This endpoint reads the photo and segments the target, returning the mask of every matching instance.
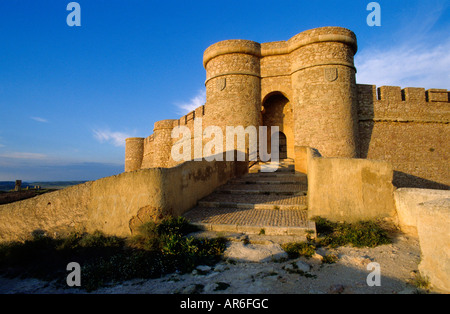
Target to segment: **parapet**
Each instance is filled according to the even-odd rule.
[[[425,90],[425,88],[412,87],[408,87],[402,88],[398,86],[382,86],[377,88],[375,85],[357,84],[359,93],[365,97],[372,97],[372,101],[384,101],[397,102],[404,101],[427,102],[450,102],[450,93],[445,89],[431,89]]]
[[[340,42],[344,43],[348,45],[352,48],[354,55],[357,51],[357,42],[356,35],[350,30],[345,28],[339,27],[322,27],[305,31],[296,35],[288,40],[289,52],[293,51],[303,46],[315,43],[328,42]]]
[[[138,137],[126,138],[125,155],[125,172],[137,170],[141,168],[142,161],[143,157],[144,147],[144,138]]]
[[[305,31],[298,34],[287,41],[281,41],[265,43],[261,44],[261,57],[276,55],[288,54],[304,46],[311,44],[325,42],[341,42],[351,46],[354,54],[357,52],[357,42],[356,35],[351,31],[345,28],[339,27],[322,27]]]
[[[247,54],[252,55],[257,57],[261,57],[261,45],[256,42],[248,40],[224,40],[226,41],[221,41],[210,46],[205,50],[203,58],[203,64],[205,68],[208,62],[212,59],[220,55],[235,53]]]
[[[444,123],[450,122],[449,92],[445,89],[431,89],[425,90],[425,88],[410,87],[402,88],[398,86],[382,86],[378,88],[374,85],[357,84],[358,91],[359,115],[359,120],[396,121],[406,121]]]
[[[174,120],[174,122],[173,126],[186,125],[187,125],[189,121],[193,120],[196,118],[200,118],[204,116],[205,114],[205,105],[203,105],[198,107],[194,110],[181,117],[180,119],[176,120]]]
[[[426,97],[427,101],[432,102],[449,102],[449,95],[450,93],[445,89],[428,89],[426,93]]]
[[[161,129],[172,129],[174,124],[174,121],[178,121],[174,119],[165,119],[167,120],[162,120],[155,122],[154,127],[154,132]]]
[[[260,57],[276,55],[288,54],[297,49],[310,44],[325,42],[341,42],[351,46],[354,54],[357,52],[357,42],[356,35],[350,30],[340,27],[321,27],[302,32],[294,36],[287,41],[280,41],[264,43],[261,44],[250,40],[227,40],[216,43],[210,46],[205,50],[203,58],[203,64],[205,68],[207,63],[213,58],[223,54],[238,53],[248,54]]]

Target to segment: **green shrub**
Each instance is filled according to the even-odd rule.
[[[323,255],[322,263],[328,264],[332,264],[337,262],[339,258],[334,254],[328,254],[324,256]]]
[[[127,239],[127,246],[131,247],[131,248],[143,250],[147,251],[151,251],[158,250],[160,243],[157,230],[158,225],[153,222],[148,222],[141,225],[138,229],[138,234],[135,235]]]
[[[170,218],[162,221],[157,227],[157,231],[158,235],[173,234],[175,234],[183,236],[193,232],[198,231],[197,227],[189,223],[186,218],[179,216],[181,217],[174,218]]]
[[[51,238],[42,233],[35,233],[32,239],[24,242],[13,242],[0,244],[0,275],[31,277],[47,280],[58,279],[62,286],[66,286],[65,281],[67,274],[66,267],[69,262],[78,262],[81,267],[81,288],[91,291],[107,284],[135,278],[155,278],[174,271],[187,272],[191,271],[200,264],[211,264],[217,262],[225,250],[226,242],[225,238],[201,239],[185,236],[197,229],[182,218],[170,218],[158,224],[152,223],[143,224],[139,230],[139,234],[128,239],[105,235],[101,232],[97,231],[91,234],[85,233],[73,233],[63,238]]]
[[[315,247],[313,244],[306,242],[291,242],[289,243],[283,244],[282,247],[286,252],[287,253],[289,258],[296,258],[301,256],[308,257],[308,258],[315,254]]]
[[[350,244],[356,247],[375,247],[379,245],[388,244],[391,242],[386,230],[382,229],[378,224],[372,221],[363,221],[355,223],[334,223],[322,218],[315,218],[317,232],[320,239],[320,245],[334,247],[342,246]]]
[[[287,253],[289,258],[296,258],[300,256],[311,257],[315,252],[316,247],[321,246],[325,246],[336,247],[350,244],[357,247],[374,247],[379,245],[391,243],[388,233],[376,223],[371,221],[364,221],[352,224],[348,223],[335,223],[317,216],[314,220],[316,224],[316,228],[318,240],[312,239],[308,233],[306,242],[293,242],[282,245],[282,247]],[[326,256],[323,263],[332,263],[337,260],[332,256]]]

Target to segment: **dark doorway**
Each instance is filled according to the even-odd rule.
[[[287,157],[287,142],[286,135],[282,132],[278,132],[279,138],[279,159],[286,159]]]
[[[280,92],[274,92],[266,96],[263,102],[262,119],[263,117],[263,125],[268,127],[267,134],[271,134],[271,128],[277,125],[279,134],[279,159],[293,158],[294,154],[294,146],[293,123],[293,115],[291,105],[288,99]],[[270,152],[270,136],[267,137],[268,152]]]

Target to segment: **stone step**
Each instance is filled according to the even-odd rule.
[[[222,207],[222,208],[226,207],[230,208],[247,209],[269,209],[276,210],[280,209],[287,210],[304,210],[307,208],[306,204],[282,204],[278,205],[272,204],[259,204],[249,203],[241,202],[243,203],[229,202],[207,201],[199,201],[198,206],[201,207]]]
[[[276,184],[274,185],[281,184],[306,184],[306,179],[299,176],[245,176],[240,178],[231,180],[229,183],[234,184]]]
[[[293,161],[285,161],[283,162],[276,163],[266,162],[259,162],[255,164],[249,168],[249,173],[294,173],[295,171],[295,165]]]
[[[307,177],[303,174],[295,173],[293,161],[286,160],[281,162],[276,172],[260,172],[263,162],[253,166],[248,174],[232,180],[217,189],[211,194],[199,201],[197,206],[183,215],[191,222],[203,230],[210,232],[232,233],[254,235],[266,235],[282,237],[305,237],[312,234],[316,236],[315,223],[307,220],[306,210],[307,206]]]
[[[306,179],[306,175],[301,173],[281,172],[256,172],[254,173],[248,173],[241,177],[244,178],[244,177],[253,178],[264,178],[262,177],[271,178],[279,177],[282,178],[290,178],[297,177]]]
[[[307,204],[307,197],[304,195],[279,195],[237,194],[232,195],[220,193],[214,193],[197,202],[199,207],[222,207],[243,208],[266,209],[304,209]]]
[[[273,245],[275,243],[282,245],[283,244],[294,242],[303,242],[307,241],[306,235],[281,235],[255,234],[248,234],[240,232],[218,231],[212,231],[202,230],[188,234],[191,236],[201,239],[208,238],[213,239],[218,237],[222,237],[226,239],[231,242],[242,242],[246,244]],[[202,228],[201,224],[199,227]]]
[[[274,171],[263,171],[261,166],[255,166],[251,168],[249,168],[249,173],[294,173],[295,171],[294,166],[290,167],[281,167],[277,169]]]
[[[300,236],[307,236],[305,235],[312,232],[315,237],[315,223],[311,221],[307,220],[307,215],[305,210],[276,210],[254,209],[196,207],[183,215],[184,217],[202,230],[221,232],[232,232],[250,234],[281,235]]]
[[[278,185],[282,184],[299,185],[307,185],[307,179],[297,176],[253,176],[247,175],[241,177],[230,180],[227,184],[229,185],[232,184],[238,185],[249,184],[265,184],[263,185],[271,184]]]
[[[304,184],[280,184],[276,185],[268,184],[227,184],[217,188],[216,192],[232,194],[260,194],[293,195],[304,195],[304,192],[307,191],[307,186]]]
[[[206,231],[239,233],[255,235],[260,235],[262,234],[272,236],[292,236],[306,238],[307,234],[314,238],[316,237],[316,231],[314,222],[309,221],[310,225],[308,226],[296,227],[298,226],[284,227],[274,227],[270,226],[250,225],[226,224],[216,224],[194,223],[190,222],[201,230]]]

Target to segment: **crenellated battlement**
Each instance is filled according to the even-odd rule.
[[[430,89],[426,91],[426,101],[429,102],[450,102],[450,92],[449,92],[445,89]]]
[[[194,110],[181,117],[181,118],[174,121],[173,127],[177,126],[186,125],[191,121],[192,121],[196,118],[203,117],[205,114],[205,105],[201,105],[203,106],[200,106]]]
[[[358,92],[365,97],[370,97],[371,95],[373,101],[385,101],[398,102],[402,101],[431,102],[450,102],[450,92],[445,89],[431,89],[425,90],[425,88],[412,87],[408,87],[402,88],[398,86],[382,86],[377,88],[376,85],[357,84],[358,88]]]
[[[159,130],[168,129],[172,129],[173,127],[174,121],[177,121],[173,119],[165,119],[167,120],[162,120],[155,122],[154,127],[154,132]]]
[[[402,88],[398,86],[382,86],[378,88],[374,85],[357,84],[358,96],[358,112],[359,120],[392,121],[405,121],[429,123],[429,122],[438,123],[449,123],[450,119],[449,92],[445,89],[430,89],[411,87]]]

